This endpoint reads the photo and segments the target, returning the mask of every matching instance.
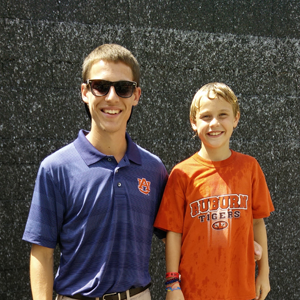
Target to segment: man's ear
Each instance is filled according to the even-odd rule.
[[[91,120],[91,116],[88,104],[89,104],[89,103],[87,95],[88,90],[86,84],[83,83],[81,86],[81,95],[82,101],[86,104],[84,104],[86,112],[90,120]]]
[[[138,103],[141,96],[141,89],[140,87],[136,87],[134,91],[134,94],[135,98],[133,104],[133,106],[136,106]]]
[[[87,105],[89,101],[88,102],[87,91],[88,93],[87,85],[84,83],[82,83],[81,86],[81,95],[83,102],[85,102]]]

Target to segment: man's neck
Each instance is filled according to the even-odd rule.
[[[127,142],[125,132],[118,132],[111,134],[112,133],[103,132],[99,132],[95,130],[92,129],[86,137],[93,146],[102,153],[106,155],[110,155],[115,157],[116,161],[119,162],[124,156],[126,152],[127,148]]]

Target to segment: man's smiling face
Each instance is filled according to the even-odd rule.
[[[81,87],[83,101],[88,105],[92,119],[92,131],[95,130],[99,132],[111,133],[115,133],[120,131],[125,132],[127,123],[131,113],[132,107],[137,105],[140,97],[141,91],[139,87],[135,88],[131,97],[127,98],[123,98],[118,96],[113,85],[110,89],[106,96],[94,96],[89,88],[86,84],[82,84],[82,89]],[[131,68],[122,62],[113,62],[100,60],[93,65],[90,71],[88,80],[99,79],[113,82],[120,81],[133,81],[133,77]]]

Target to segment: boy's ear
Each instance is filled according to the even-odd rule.
[[[240,117],[240,112],[238,111],[235,118],[234,122],[234,126],[232,127],[236,128],[238,124]]]
[[[190,118],[190,123],[192,128],[196,133],[197,129],[197,126],[195,122]]]

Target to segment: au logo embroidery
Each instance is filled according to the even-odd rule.
[[[146,195],[150,193],[150,186],[151,182],[146,180],[145,178],[140,179],[139,177],[138,180],[138,188],[140,192]]]

